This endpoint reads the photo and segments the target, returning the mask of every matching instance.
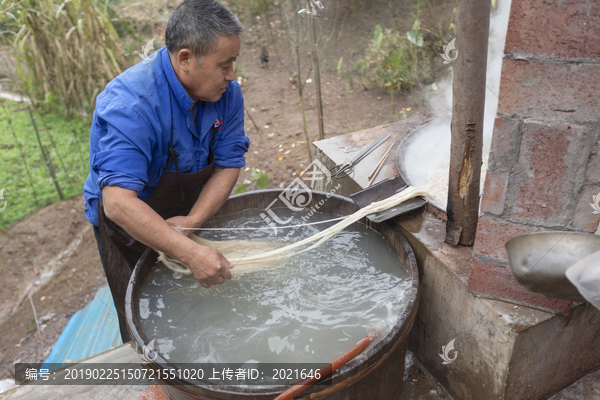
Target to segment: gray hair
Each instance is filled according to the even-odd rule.
[[[191,50],[195,57],[200,60],[205,56],[218,51],[218,35],[237,36],[243,31],[243,27],[239,20],[227,7],[215,0],[186,0],[177,6],[169,19],[165,34],[165,44],[170,53],[186,48]]]

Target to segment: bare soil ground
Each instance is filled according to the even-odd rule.
[[[94,238],[83,212],[83,195],[39,209],[3,232],[0,238],[0,273],[2,277],[0,284],[0,335],[3,339],[0,345],[0,379],[13,378],[15,362],[43,362],[72,315],[90,301],[97,290],[106,284]],[[41,332],[38,336],[31,303],[34,305]],[[54,269],[54,274],[43,284],[42,277],[49,269]],[[73,241],[78,245],[66,250]],[[32,294],[30,301],[27,295],[30,290]]]
[[[246,117],[246,132],[251,140],[250,150],[246,156],[248,169],[241,174],[240,183],[249,178],[252,167],[264,169],[271,179],[270,187],[285,187],[308,165],[309,160],[303,130],[300,99],[295,85],[290,81],[292,62],[289,46],[285,40],[281,25],[275,16],[270,19],[272,31],[281,37],[274,43],[266,45],[271,59],[266,67],[261,66],[260,55],[264,44],[269,43],[267,30],[263,24],[254,24],[244,32],[243,42],[239,65],[246,78],[242,85],[246,109],[261,131],[256,130],[250,118]],[[361,49],[365,48],[373,36],[374,25],[388,21],[386,2],[379,2],[375,14],[366,11],[360,19],[354,21],[348,10],[341,10],[347,16],[339,37],[323,44],[327,49],[321,57],[321,73],[325,138],[384,124],[402,118],[406,118],[429,110],[425,104],[422,88],[418,88],[410,95],[396,97],[396,112],[393,116],[389,94],[380,88],[368,90],[362,85],[358,77],[354,75],[354,85],[350,87],[348,78],[338,75],[335,66],[340,57],[344,58],[345,68],[358,59]],[[304,89],[308,130],[310,142],[318,140],[317,109],[314,72]],[[306,54],[302,61],[305,66],[309,64],[310,58]],[[409,25],[410,15],[404,25]]]
[[[398,400],[453,400],[453,397],[446,391],[444,387],[440,385],[419,360],[413,356],[414,363],[408,370],[408,377],[404,382]]]
[[[0,338],[0,380],[12,377],[15,362],[43,361],[72,315],[89,301],[98,288],[106,284],[93,235],[83,213],[83,197],[80,196],[39,209],[0,234]],[[283,65],[291,65],[290,52],[281,32],[277,41],[267,40],[267,28],[263,23],[246,23],[239,66],[245,77],[242,86],[247,110],[259,129],[246,117],[246,132],[252,142],[247,157],[247,167],[242,171],[237,185],[250,178],[251,167],[265,169],[270,178],[269,187],[285,187],[308,165],[309,159],[303,135],[299,96],[290,81],[290,73]],[[424,104],[422,90],[418,88],[410,95],[397,97],[396,115],[392,115],[389,95],[382,89],[365,90],[356,77],[354,87],[348,86],[348,80],[339,76],[334,67],[341,56],[348,62],[356,59],[372,38],[374,26],[379,23],[388,28],[410,29],[412,18],[407,7],[399,8],[404,18],[390,19],[387,1],[362,2],[364,7],[375,3],[375,8],[358,15],[345,8],[340,10],[340,33],[321,56],[322,66],[321,74],[325,123],[325,136],[330,137],[383,124],[406,115],[410,117],[429,110]],[[311,83],[305,84],[307,119],[311,142],[318,139],[314,76]],[[262,67],[259,56],[265,43],[272,57],[266,67]],[[29,290],[42,330],[39,341],[31,303],[25,295]],[[56,266],[54,274],[47,282],[40,281],[49,264]],[[452,5],[440,5],[432,13],[452,13]],[[273,17],[273,32],[277,36],[279,24]],[[144,2],[144,8],[152,6],[153,0]],[[302,61],[308,64],[309,58],[305,53]],[[70,252],[64,252],[71,242]]]

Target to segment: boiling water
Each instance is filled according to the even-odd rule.
[[[171,363],[244,363],[249,362],[272,363],[304,363],[329,362],[346,352],[367,335],[369,329],[380,329],[377,341],[384,337],[395,324],[408,303],[411,284],[408,274],[382,237],[358,224],[354,224],[330,239],[318,248],[289,259],[283,259],[275,265],[235,277],[221,285],[205,289],[190,275],[175,280],[174,274],[160,263],[156,264],[142,286],[139,308],[143,335],[147,341],[155,339],[155,349]],[[199,235],[210,240],[236,240],[279,241],[283,245],[298,241],[334,224],[328,223],[291,229],[231,231],[204,231]],[[204,227],[266,227],[258,211],[246,211],[233,216],[214,218]],[[302,214],[274,210],[290,225],[302,224]],[[313,214],[307,222],[321,221],[337,217],[329,214]]]

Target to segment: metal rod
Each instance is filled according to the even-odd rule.
[[[386,158],[394,144],[395,143],[392,143],[384,154],[382,158],[370,174],[369,173],[368,179],[371,179],[376,172],[377,171],[378,171],[381,165],[385,162]]]
[[[348,170],[352,170],[355,164],[359,162],[384,142],[392,135],[388,134],[385,134],[364,148],[358,153],[350,160],[342,164],[333,176],[337,178],[342,178],[348,175],[350,173],[344,173]]]
[[[393,143],[388,149],[379,163],[375,170],[368,177],[370,180],[367,187],[370,187],[373,183],[377,177],[385,162],[393,146]]]
[[[392,135],[388,134],[385,134],[363,149],[352,158],[349,162],[352,164],[358,163],[360,161],[389,138]]]

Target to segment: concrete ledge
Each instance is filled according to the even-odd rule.
[[[468,291],[468,282],[472,267],[473,247],[453,246],[444,243],[445,223],[429,211],[421,209],[390,221],[403,231],[414,250],[419,267],[421,286],[421,300],[409,347],[440,382],[458,399],[492,400],[503,399],[544,399],[554,394],[600,366],[600,311],[585,303],[574,306],[566,316],[490,298],[482,298]],[[352,133],[314,143],[317,158],[328,167],[338,164],[345,158],[352,157],[343,151],[352,145],[359,149],[385,133],[391,133],[397,145],[413,130],[428,121],[430,117],[417,117],[385,126]],[[348,196],[366,186],[363,174],[368,175],[381,156],[374,155],[360,163],[354,178],[334,179],[326,186],[317,188],[325,191],[342,182],[341,194]],[[378,181],[398,174],[394,158],[389,157]],[[456,350],[449,353],[450,360],[456,353],[456,360],[446,364],[439,354],[452,339]]]

